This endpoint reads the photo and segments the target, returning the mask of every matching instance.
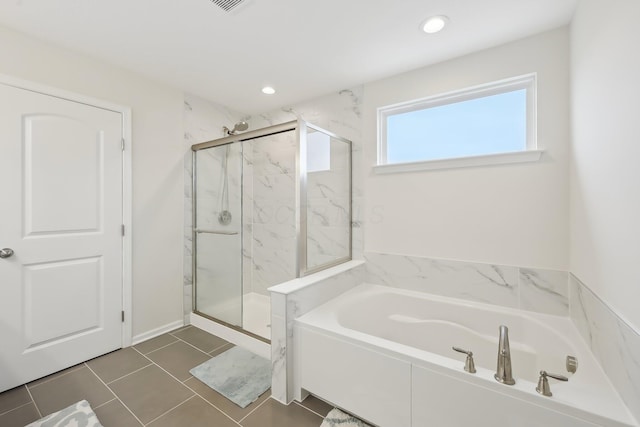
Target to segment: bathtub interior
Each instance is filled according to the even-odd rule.
[[[473,352],[475,365],[489,369],[495,369],[497,363],[498,331],[500,324],[509,327],[510,348],[514,376],[532,382],[537,381],[540,370],[572,376],[565,369],[567,355],[576,356],[577,350],[566,338],[546,324],[530,316],[498,310],[494,307],[486,307],[442,299],[435,301],[420,295],[409,295],[393,293],[380,287],[374,287],[362,298],[345,302],[337,314],[337,321],[340,326],[446,357],[457,359],[464,357],[452,351],[453,345]],[[369,307],[369,310],[355,310],[352,304]]]
[[[296,319],[296,327],[315,330],[324,335],[346,340],[387,354],[394,358],[405,358],[417,366],[423,366],[456,378],[501,392],[510,391],[522,399],[568,414],[577,412],[591,414],[596,418],[616,420],[609,425],[638,425],[570,320],[565,317],[535,313],[376,285],[362,284]],[[496,368],[498,341],[498,329],[501,324],[508,325],[514,377],[517,385],[511,387],[499,384],[492,378]],[[550,380],[554,395],[552,399],[538,395],[535,390],[540,370],[568,376],[569,382]],[[453,345],[473,351],[478,372],[475,376],[462,371],[465,356],[450,349]],[[578,370],[574,375],[566,371],[566,355],[576,356],[578,360]]]

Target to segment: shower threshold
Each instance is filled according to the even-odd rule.
[[[236,326],[225,323],[199,312],[192,312],[190,315],[190,324],[212,334],[216,335],[231,343],[247,349],[258,355],[271,360],[271,350],[270,341],[265,338],[245,330]]]

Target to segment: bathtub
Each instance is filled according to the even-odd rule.
[[[639,426],[624,404],[568,318],[540,314],[376,285],[363,284],[296,319],[294,323],[294,365],[293,386],[299,401],[310,392],[380,427],[513,426],[555,426],[562,427],[595,426]],[[495,381],[499,325],[506,325],[509,329],[513,375],[517,383],[511,387]],[[545,397],[535,391],[540,370],[568,376],[568,383],[549,379],[553,396]],[[473,351],[477,373],[464,372],[465,355],[453,352],[452,345]],[[579,365],[575,373],[566,372],[567,355],[576,357]]]

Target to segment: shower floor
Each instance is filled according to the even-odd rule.
[[[256,293],[248,293],[243,295],[243,305],[242,328],[247,331],[269,340],[271,335],[270,325],[271,321],[270,316],[270,297]],[[200,294],[198,296],[199,302],[198,307],[198,311],[218,319],[229,322],[229,319],[234,319],[241,308],[236,304],[227,303],[223,305],[208,301],[204,295]]]

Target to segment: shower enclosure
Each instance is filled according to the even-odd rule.
[[[193,145],[193,276],[194,280],[193,307],[195,313],[263,340],[270,339],[270,307],[268,287],[324,269],[351,259],[351,142],[305,121],[299,120],[236,135],[230,132],[228,137]]]

